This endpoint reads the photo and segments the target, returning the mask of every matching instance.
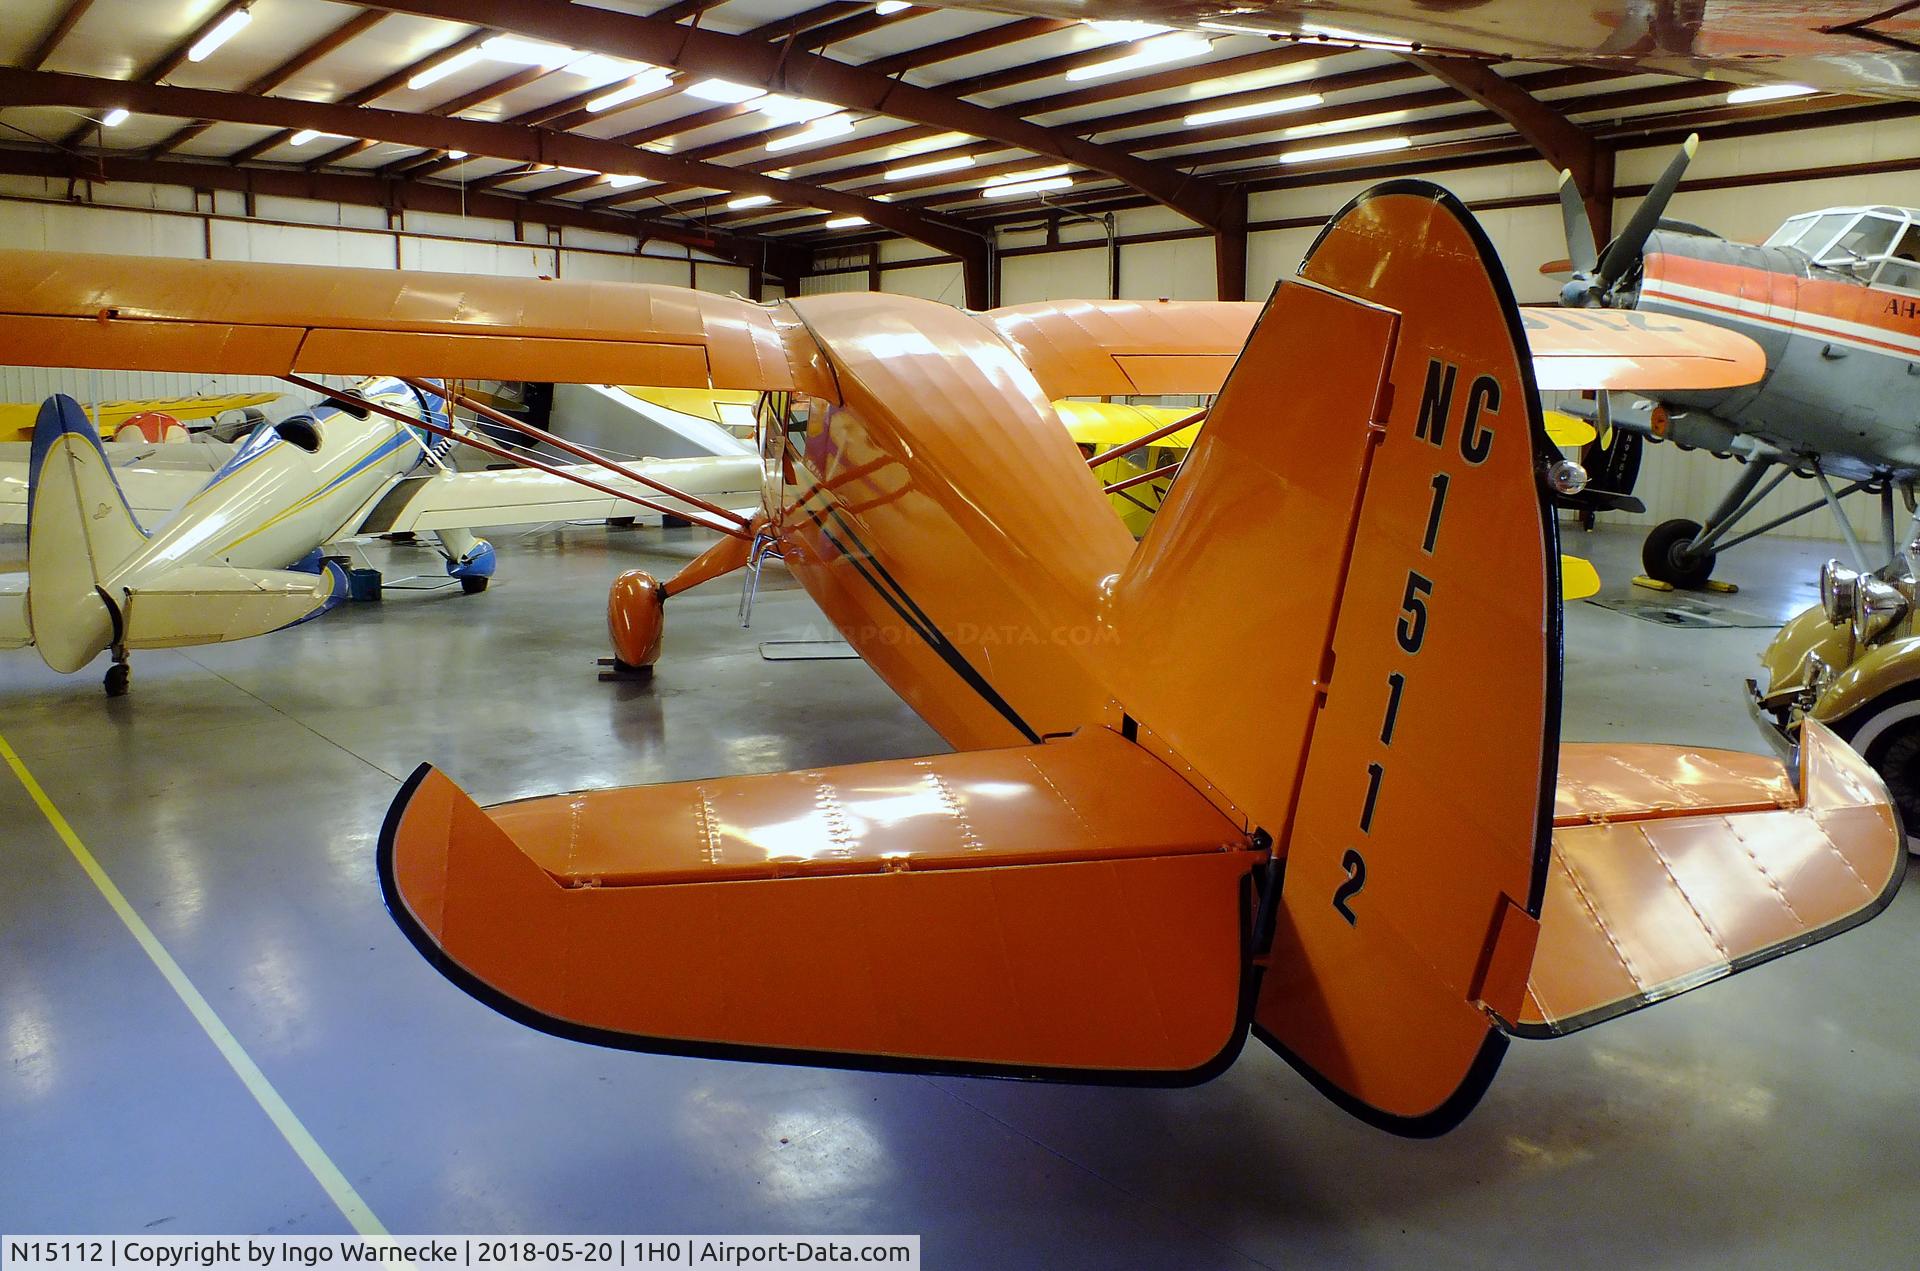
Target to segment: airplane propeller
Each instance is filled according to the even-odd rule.
[[[1561,303],[1568,307],[1582,308],[1605,306],[1613,290],[1640,260],[1650,234],[1659,226],[1667,206],[1698,147],[1698,134],[1689,136],[1624,228],[1596,257],[1592,227],[1570,170],[1561,171],[1559,195],[1572,275],[1561,291]]]

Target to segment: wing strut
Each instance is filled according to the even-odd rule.
[[[427,381],[402,375],[402,380],[421,392],[440,392],[454,402],[497,424],[514,429],[649,488],[687,502],[711,514],[731,521],[744,530],[750,525],[749,519],[731,510],[700,499],[617,463],[530,423],[517,420],[457,391],[437,389]]]
[[[1153,430],[1087,460],[1088,467],[1094,469],[1189,427],[1205,421],[1209,409],[1203,408],[1162,427]]]
[[[422,429],[456,441],[521,466],[559,477],[613,498],[624,500],[653,511],[698,523],[703,527],[739,538],[751,537],[746,520],[730,510],[714,508],[726,518],[718,523],[698,514],[689,515],[689,509],[665,506],[496,445],[470,433],[461,433],[424,419],[411,417],[374,401],[355,399],[354,405],[386,417],[404,425]],[[590,462],[643,485],[665,491],[694,508],[706,509],[713,506],[694,496],[681,493],[600,456],[581,451]],[[295,374],[286,374],[279,378],[302,389],[336,400],[341,396],[324,385]],[[470,400],[434,386],[424,390],[473,408]],[[514,427],[533,434],[542,431],[502,416]],[[418,389],[425,384],[400,377]]]

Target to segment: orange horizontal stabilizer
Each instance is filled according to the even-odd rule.
[[[481,809],[440,773],[424,765],[400,793],[381,835],[382,882],[394,917],[433,964],[481,1000],[526,1023],[569,1037],[633,1049],[909,1069],[1122,1079],[1200,1080],[1231,1059],[1247,1029],[1246,912],[1251,867],[1263,859],[1244,831],[1159,759],[1111,731],[1094,729],[1048,744],[816,770],[554,796]]]
[[[1882,783],[1858,756],[1823,727],[1811,720],[1804,726],[1798,791],[1778,764],[1762,757],[1678,747],[1563,747],[1560,796],[1549,879],[1525,1001],[1510,1030],[1524,1036],[1557,1036],[1634,1010],[1840,933],[1876,914],[1890,901],[1904,874],[1905,846]]]

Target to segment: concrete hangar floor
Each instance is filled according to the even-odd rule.
[[[435,760],[484,803],[558,790],[931,753],[941,742],[858,661],[764,662],[759,641],[831,635],[804,593],[772,569],[750,633],[733,620],[739,590],[726,582],[677,600],[653,685],[597,683],[606,581],[636,564],[667,573],[703,545],[697,531],[573,529],[497,538],[500,572],[486,594],[398,593],[256,641],[136,656],[132,696],[109,702],[94,675],[53,676],[28,651],[0,657],[0,732],[306,1129],[383,1223],[396,1232],[921,1232],[928,1267],[1244,1268],[1326,1263],[1455,1267],[1534,1258],[1563,1265],[1912,1266],[1920,1234],[1920,887],[1909,886],[1882,919],[1801,955],[1557,1043],[1515,1043],[1488,1097],[1459,1131],[1434,1142],[1399,1141],[1348,1119],[1258,1043],[1211,1085],[1176,1091],[1079,1088],[718,1063],[605,1051],[531,1032],[477,1004],[431,971],[384,915],[374,873],[373,839],[397,784],[421,758]],[[348,1230],[336,1209],[11,776],[0,786],[0,1232],[316,1233]],[[1759,749],[1737,693],[1767,630],[1673,630],[1582,603],[1569,612],[1568,738],[1642,738]],[[1773,542],[1727,559],[1747,610],[1781,617],[1804,603],[1823,546]],[[1582,544],[1616,589],[1634,569],[1636,536],[1603,532]],[[425,548],[374,546],[387,577],[438,572]],[[0,568],[21,568],[19,537],[0,539]]]

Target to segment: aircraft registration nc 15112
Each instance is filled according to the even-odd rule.
[[[1838,207],[1792,216],[1760,246],[1729,241],[1699,227],[1661,219],[1697,144],[1689,138],[1618,238],[1596,254],[1584,206],[1568,173],[1561,176],[1561,202],[1573,277],[1562,288],[1562,304],[1588,312],[1601,307],[1635,311],[1656,324],[1669,315],[1713,323],[1752,337],[1765,353],[1764,373],[1751,383],[1720,388],[1647,392],[1620,405],[1599,394],[1600,430],[1624,429],[1633,439],[1596,469],[1598,485],[1631,490],[1641,435],[1739,458],[1745,465],[1704,524],[1687,519],[1668,519],[1649,532],[1642,556],[1647,575],[1674,586],[1699,587],[1708,583],[1719,552],[1825,507],[1831,510],[1861,572],[1873,568],[1838,500],[1861,490],[1879,493],[1884,563],[1897,557],[1895,487],[1905,489],[1909,511],[1920,470],[1920,243],[1920,211],[1892,206]],[[1815,478],[1821,495],[1782,516],[1735,534],[1767,495],[1797,472]]]
[[[1404,1135],[1444,1132],[1475,1106],[1512,1036],[1553,1037],[1654,1002],[1844,930],[1885,907],[1903,873],[1898,826],[1881,783],[1842,743],[1809,724],[1795,763],[1680,747],[1561,744],[1559,559],[1537,382],[1600,374],[1602,386],[1728,382],[1745,356],[1712,331],[1655,338],[1627,323],[1525,329],[1489,243],[1462,204],[1426,182],[1391,182],[1354,200],[1261,307],[1083,301],[974,314],[906,296],[796,297],[772,309],[670,289],[446,279],[342,313],[309,315],[299,338],[229,365],[326,364],[335,341],[418,371],[528,378],[526,349],[543,349],[541,376],[758,387],[766,483],[754,533],[731,534],[674,580],[617,594],[630,662],[658,635],[666,597],[771,545],[843,634],[957,752],[917,759],[557,795],[484,808],[424,763],[402,786],[379,836],[378,871],[393,918],[426,958],[466,992],[534,1028],[603,1045],[679,1054],[1062,1080],[1181,1084],[1206,1079],[1257,1036],[1355,1115]],[[168,263],[170,287],[134,285],[111,321],[22,258],[0,257],[0,339],[24,338],[34,357],[129,357],[148,318],[271,325],[271,313],[199,301],[294,292],[227,285],[244,266]],[[1048,403],[1064,395],[1218,391],[1208,419],[1145,538],[1136,546]],[[226,331],[165,362],[242,348],[244,332]],[[303,289],[359,306],[361,286]],[[481,317],[501,339],[480,371]]]

